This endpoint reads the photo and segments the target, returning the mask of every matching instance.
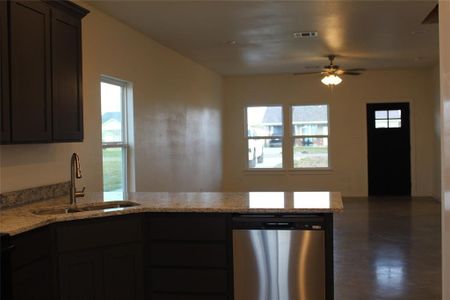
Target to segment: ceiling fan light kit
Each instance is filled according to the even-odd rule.
[[[327,75],[320,81],[324,84],[328,86],[334,86],[339,85],[342,81],[342,80],[339,76],[335,75]]]
[[[334,64],[335,55],[328,55],[329,65],[325,66],[320,72],[300,73],[294,73],[294,75],[320,74],[324,76],[321,80],[322,83],[327,86],[332,87],[336,86],[343,82],[342,76],[358,76],[362,74],[361,72],[365,71],[365,69],[360,68],[348,69],[344,69],[339,66]]]

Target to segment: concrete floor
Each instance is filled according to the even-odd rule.
[[[378,300],[391,299],[414,300],[441,300],[441,226],[440,203],[432,199],[420,198],[407,199],[393,198],[346,198],[344,202],[344,213],[335,215],[334,247],[335,271],[335,300]]]

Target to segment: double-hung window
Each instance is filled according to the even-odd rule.
[[[302,105],[300,106],[292,106],[292,135],[293,157],[293,166],[295,169],[304,168],[308,169],[313,168],[325,168],[329,167],[328,150],[328,105]]]
[[[128,191],[128,148],[127,107],[127,101],[129,97],[129,86],[127,82],[104,76],[101,77],[101,103],[102,125],[103,170],[103,191],[108,192],[114,191],[123,192]]]
[[[329,157],[328,148],[329,138],[328,115],[328,105],[322,104],[320,105],[270,106],[252,106],[246,108],[246,134],[248,155],[247,166],[250,169],[319,169],[329,168]],[[290,117],[284,117],[283,111]]]

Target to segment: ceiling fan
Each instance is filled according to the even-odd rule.
[[[343,81],[342,80],[339,76],[346,75],[350,75],[357,76],[362,74],[361,72],[366,70],[364,69],[359,68],[351,69],[346,69],[348,70],[343,69],[339,66],[334,64],[334,61],[336,57],[335,55],[328,55],[329,63],[330,61],[329,65],[325,66],[323,70],[320,73],[320,74],[324,76],[322,80],[321,79],[322,83],[328,86],[334,86],[339,84]],[[313,72],[315,73],[319,73],[320,72]],[[312,73],[307,73],[310,74]]]

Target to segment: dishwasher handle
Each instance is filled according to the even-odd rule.
[[[295,229],[295,224],[292,222],[264,222],[263,225],[264,229]]]

